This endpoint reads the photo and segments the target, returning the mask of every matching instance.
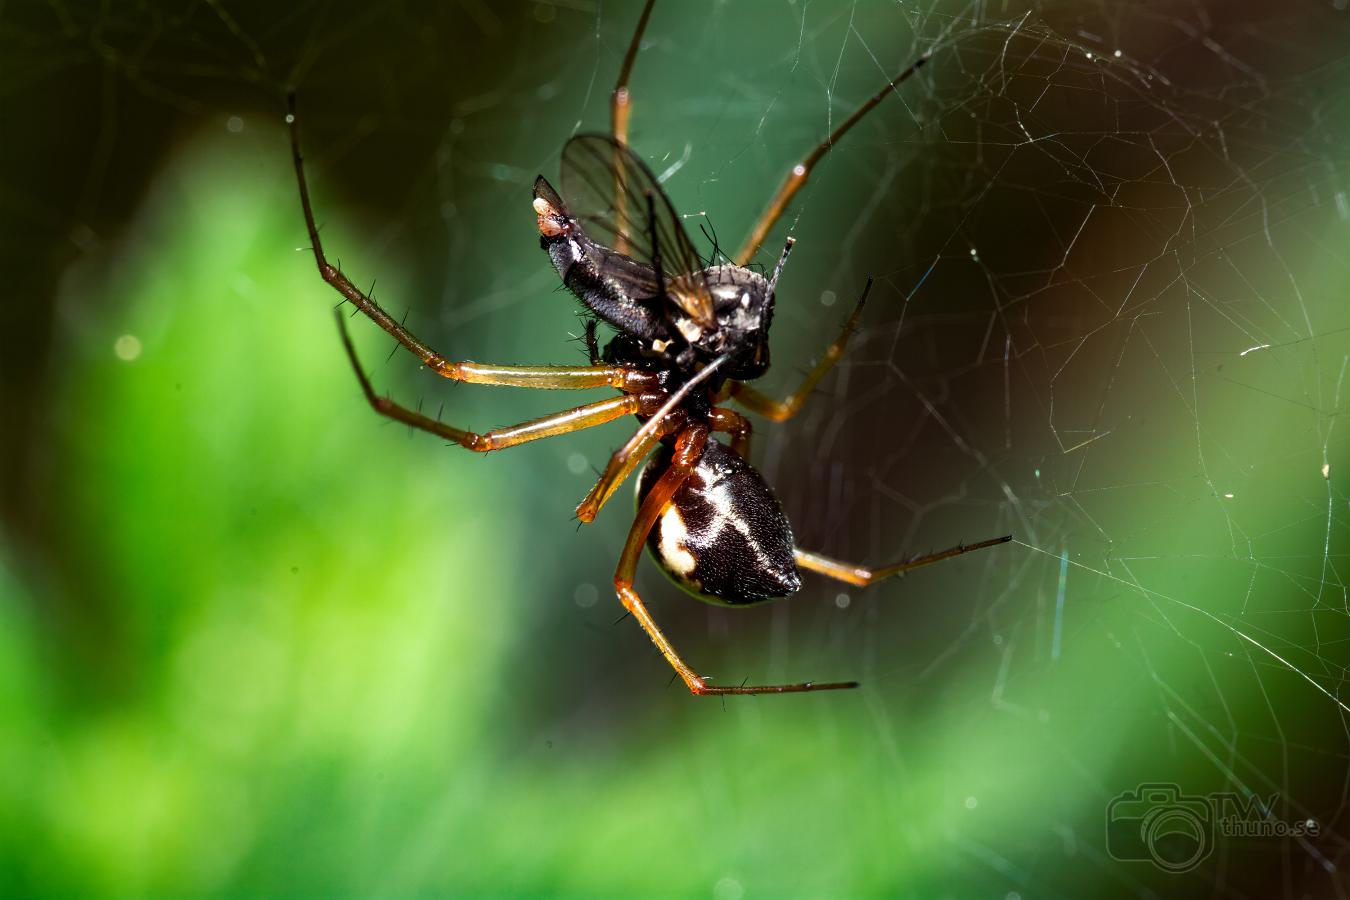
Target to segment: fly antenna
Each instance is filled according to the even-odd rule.
[[[772,276],[769,281],[768,290],[771,295],[774,291],[777,283],[795,243],[795,238],[790,236],[785,239],[785,244],[779,259],[774,269]]]

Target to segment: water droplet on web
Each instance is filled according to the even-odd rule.
[[[136,360],[142,354],[142,344],[139,338],[132,334],[123,334],[115,340],[113,349],[116,356],[122,361],[129,362]]]
[[[599,595],[598,590],[595,585],[588,583],[582,583],[575,589],[574,596],[574,601],[578,607],[585,608],[589,608],[594,606],[598,600]]]
[[[744,896],[745,891],[741,883],[736,879],[727,876],[720,879],[716,882],[713,891],[715,900],[741,900]]]

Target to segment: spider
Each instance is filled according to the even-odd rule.
[[[503,366],[451,361],[418,339],[328,261],[321,246],[300,150],[294,93],[289,100],[291,146],[303,213],[321,278],[437,374],[460,382],[541,389],[614,388],[620,395],[484,434],[460,430],[376,394],[358,359],[340,314],[340,337],[366,399],[376,412],[479,453],[498,450],[599,425],[632,414],[642,425],[616,453],[575,511],[580,522],[590,522],[619,486],[647,459],[638,480],[637,511],[613,579],[618,598],[694,695],[790,693],[854,688],[858,682],[715,686],[688,665],[665,636],[634,588],[634,574],[644,545],[679,586],[705,601],[737,607],[787,597],[799,590],[803,569],[860,587],[930,564],[1009,541],[1010,535],[951,548],[878,568],[848,564],[796,546],[789,522],[771,488],[747,460],[752,426],[743,415],[719,404],[730,399],[776,423],[790,419],[840,356],[860,319],[873,279],[868,280],[841,332],[795,391],[779,402],[747,385],[770,367],[768,338],[777,284],[794,242],[789,236],[769,278],[747,266],[818,162],[847,131],[926,62],[928,53],[886,83],[790,171],[732,262],[702,262],[653,173],[627,146],[632,100],[628,83],[655,0],[647,0],[636,26],[611,97],[611,134],[576,134],[562,150],[560,193],[541,174],[533,186],[533,207],[541,243],[567,288],[616,334],[600,353],[592,320],[586,334],[590,366]],[[714,433],[728,435],[727,445],[711,438]]]

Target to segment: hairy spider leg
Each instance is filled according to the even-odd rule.
[[[849,340],[857,327],[873,283],[870,275],[852,313],[839,334],[796,390],[783,400],[775,400],[742,382],[735,382],[731,388],[731,396],[748,409],[776,422],[786,421],[797,414],[818,383],[842,356]]]
[[[332,287],[438,375],[466,383],[545,389],[581,389],[610,386],[626,393],[640,393],[656,388],[656,379],[648,373],[624,366],[500,366],[451,361],[424,344],[373,300],[358,289],[338,268],[327,261],[320,240],[312,206],[300,148],[295,96],[292,92],[288,99],[292,153],[306,225],[318,269],[323,280]]]
[[[845,689],[857,687],[857,682],[816,683],[808,682],[794,684],[723,687],[712,686],[684,661],[657,625],[633,586],[636,567],[650,531],[677,491],[690,476],[702,453],[708,439],[708,428],[699,422],[682,430],[677,438],[671,464],[654,485],[640,507],[620,558],[614,580],[617,595],[627,611],[632,614],[661,653],[695,696],[738,694],[772,694]]]
[[[631,114],[631,94],[628,83],[655,0],[647,0],[640,16],[621,66],[611,98],[611,130],[616,143],[621,147],[627,146],[628,126]],[[623,228],[624,209],[616,209],[615,221],[620,223],[615,248],[617,252],[625,254],[629,252],[628,237]],[[615,174],[615,206],[625,203],[626,192],[623,182],[623,166],[617,164],[611,167]]]
[[[821,574],[860,587],[866,587],[878,581],[970,552],[1009,542],[1013,535],[1006,535],[969,545],[961,545],[918,557],[896,564],[875,569],[832,559],[813,552],[795,548],[794,555],[798,566],[803,569]]]
[[[748,237],[736,255],[735,260],[738,265],[745,266],[752,260],[770,231],[780,218],[794,197],[807,181],[816,165],[851,128],[901,84],[912,76],[928,61],[930,54],[926,52],[912,64],[886,83],[864,102],[801,161],[792,167],[767,207],[753,226]]]
[[[340,311],[336,317],[343,344],[367,401],[377,413],[446,439],[474,452],[490,452],[545,438],[574,432],[606,423],[625,416],[637,414],[642,408],[643,396],[629,394],[598,401],[512,426],[496,429],[480,434],[459,429],[402,406],[387,398],[377,395],[362,368]]]

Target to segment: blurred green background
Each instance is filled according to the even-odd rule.
[[[570,512],[632,422],[478,458],[378,419],[362,404],[308,250],[281,120],[285,87],[294,84],[328,255],[445,354],[495,363],[577,363],[577,310],[537,247],[528,189],[574,131],[606,127],[608,94],[639,7],[633,3],[463,3],[439,7],[303,4],[283,14],[259,3],[4,7],[0,184],[8,294],[0,324],[0,764],[0,885],[20,895],[548,894],[582,896],[1333,896],[1346,853],[1347,496],[1344,380],[1350,352],[1344,4],[1051,4],[708,2],[658,4],[635,74],[633,140],[684,212],[733,248],[788,166],[886,78],[930,46],[934,61],[836,148],[769,243],[799,238],[780,290],[769,390],[786,393],[840,324],[867,274],[879,279],[860,337],[796,422],[758,428],[754,460],[777,486],[803,546],[870,563],[1012,531],[1016,542],[861,592],[813,579],[788,603],[731,612],[690,601],[644,562],[637,586],[692,664],[724,680],[860,679],[855,693],[699,701],[686,694],[608,589],[630,513],[626,495],[580,530]],[[1186,875],[1111,858],[1104,840],[1107,803],[1144,781],[1275,798],[1273,819],[1318,821],[1315,839],[1228,838]],[[558,409],[570,396],[441,384],[364,321],[351,322],[378,389],[478,430]]]

